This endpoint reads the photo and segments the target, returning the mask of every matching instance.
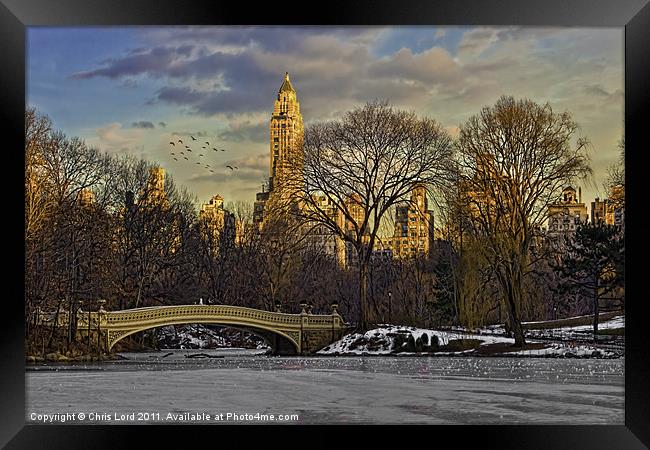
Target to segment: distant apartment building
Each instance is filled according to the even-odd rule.
[[[77,202],[79,206],[84,207],[89,207],[94,204],[94,196],[93,192],[89,189],[84,188],[79,191],[77,195]]]
[[[610,197],[602,200],[596,198],[594,202],[591,203],[591,222],[595,224],[599,222],[608,225],[612,225],[619,226],[624,231],[625,214],[624,199],[624,187],[620,185],[612,188],[610,193]]]
[[[303,233],[305,233],[307,242],[311,251],[322,252],[334,258],[340,266],[344,266],[346,259],[346,244],[344,240],[325,225],[321,223],[314,222],[303,224]],[[334,223],[341,224],[341,214],[339,210],[330,200],[326,195],[313,195],[314,204],[313,208],[317,208],[325,213]]]
[[[422,185],[418,185],[412,190],[410,200],[407,205],[397,207],[394,228],[393,238],[389,241],[393,257],[402,259],[407,258],[412,258],[418,256],[430,256],[434,234],[434,221],[433,212],[428,207],[427,192],[426,187]]]
[[[614,225],[615,219],[615,209],[613,204],[610,200],[606,198],[602,200],[597,197],[591,204],[591,210],[590,215],[591,223],[601,223],[609,225]]]
[[[168,203],[165,191],[165,170],[160,167],[152,167],[149,172],[149,176],[146,188],[141,194],[141,201],[147,204],[154,205],[162,205],[166,206]]]
[[[556,202],[548,206],[547,212],[548,222],[548,228],[546,236],[549,243],[556,248],[561,248],[563,245],[563,240],[565,236],[573,236],[578,226],[587,222],[589,218],[586,206],[582,201],[581,196],[581,188],[579,188],[576,196],[576,191],[573,187],[569,186],[563,189],[561,198]]]
[[[217,194],[212,197],[208,202],[201,205],[199,216],[199,220],[205,238],[211,238],[211,242],[219,246],[234,244],[236,235],[235,215],[224,209],[223,202],[223,197]]]

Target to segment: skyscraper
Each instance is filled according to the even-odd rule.
[[[271,191],[279,189],[286,180],[295,178],[300,167],[296,166],[304,135],[303,121],[296,92],[291,83],[287,71],[275,101],[270,123],[270,179],[269,186]]]
[[[303,121],[296,92],[290,81],[288,72],[286,72],[275,101],[270,123],[270,158],[268,190],[257,194],[254,209],[254,222],[260,225],[264,219],[267,202],[274,197],[282,196],[282,192],[288,187],[288,183],[300,182],[302,166],[300,164],[304,132]]]

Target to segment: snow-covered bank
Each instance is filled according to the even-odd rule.
[[[525,335],[528,339],[539,339],[565,341],[591,339],[593,335],[593,324],[565,326],[554,328],[546,328],[540,326],[548,322],[523,322],[524,325],[530,325],[535,324],[540,325],[539,328],[524,329]],[[603,321],[599,323],[599,330],[624,330],[625,326],[625,315],[619,315]],[[506,333],[503,324],[483,327],[475,330],[476,334],[500,335],[505,337]],[[613,339],[607,336],[598,336],[599,340],[610,341]],[[574,317],[569,319],[576,319],[580,317]],[[591,316],[583,316],[587,319]]]
[[[320,355],[428,355],[435,355],[528,356],[547,357],[587,357],[610,358],[622,356],[615,352],[587,345],[574,345],[570,343],[548,343],[530,340],[529,348],[518,350],[510,348],[515,339],[491,334],[481,334],[459,331],[443,331],[402,326],[382,325],[378,328],[370,330],[363,334],[357,333],[347,335],[316,353]]]

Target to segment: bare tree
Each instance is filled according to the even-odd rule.
[[[619,160],[608,168],[608,176],[605,182],[605,189],[609,198],[613,203],[616,208],[624,207],[625,201],[625,139],[623,138],[618,142],[619,153]]]
[[[300,169],[293,172],[301,178],[288,183],[292,198],[301,206],[294,209],[303,221],[323,225],[335,235],[352,246],[358,259],[359,277],[359,329],[366,329],[370,322],[368,303],[368,284],[370,259],[377,240],[382,218],[393,205],[406,201],[408,195],[414,187],[421,184],[432,188],[438,186],[447,175],[452,155],[452,142],[446,131],[434,119],[417,117],[414,113],[392,109],[387,102],[370,102],[347,113],[338,121],[314,124],[306,129],[303,148],[294,166]],[[332,209],[338,212],[332,215]]]
[[[587,140],[578,138],[574,146],[572,139],[578,128],[568,112],[558,114],[553,112],[550,104],[540,105],[528,100],[518,100],[503,96],[493,106],[484,108],[460,127],[459,143],[461,182],[471,210],[470,215],[476,232],[486,237],[483,248],[488,261],[492,265],[508,310],[510,324],[514,333],[516,347],[525,344],[521,320],[521,309],[524,302],[524,278],[528,272],[530,247],[536,232],[544,223],[547,217],[548,205],[558,198],[563,187],[573,179],[584,177],[591,172],[586,154]]]

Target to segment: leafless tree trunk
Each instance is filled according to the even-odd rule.
[[[529,262],[531,244],[534,234],[546,221],[548,206],[559,198],[562,188],[573,180],[586,176],[590,170],[585,152],[587,141],[579,138],[574,145],[572,139],[578,127],[568,113],[554,113],[549,105],[539,105],[529,100],[516,100],[511,97],[501,97],[494,106],[484,108],[460,127],[459,146],[460,155],[461,187],[469,208],[468,215],[474,226],[474,232],[485,237],[484,252],[489,262],[495,269],[508,310],[515,337],[515,346],[523,346],[525,342],[521,321],[521,310],[524,300],[523,282]]]
[[[333,235],[352,245],[358,256],[360,329],[365,330],[374,318],[369,315],[368,294],[368,279],[370,260],[384,216],[393,205],[407,201],[407,196],[416,185],[423,185],[431,189],[437,187],[448,175],[448,168],[452,155],[451,139],[442,126],[432,119],[418,117],[413,113],[393,109],[385,102],[373,102],[350,111],[337,121],[312,125],[305,130],[303,152],[296,152],[299,160],[294,162],[296,178],[287,186],[290,191],[289,198],[301,205],[296,210],[301,219],[308,223],[318,223],[329,229]]]

